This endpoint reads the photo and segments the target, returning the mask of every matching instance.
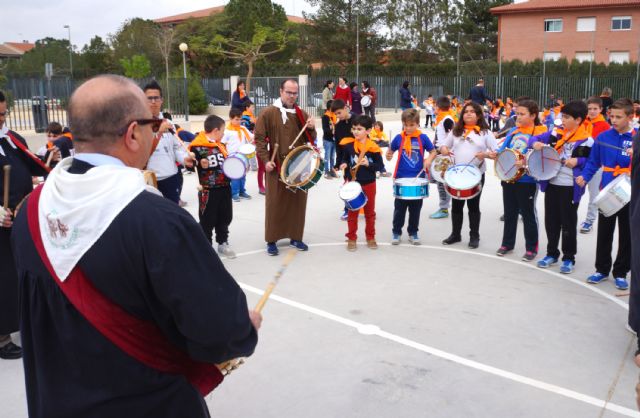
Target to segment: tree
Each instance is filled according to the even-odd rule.
[[[165,64],[165,73],[167,87],[169,84],[169,58],[173,48],[174,31],[172,27],[166,26],[162,26],[157,28],[156,35],[156,41],[161,54],[164,60]],[[167,105],[170,109],[171,105],[171,101],[170,92],[167,88]]]
[[[8,75],[15,75],[44,76],[44,71],[45,63],[53,63],[54,73],[68,73],[69,69],[69,41],[65,39],[56,39],[49,37],[36,41],[34,48],[24,54],[21,59],[9,62],[6,70]]]
[[[117,62],[124,58],[128,58],[138,54],[144,54],[149,61],[152,73],[159,74],[159,69],[164,67],[164,60],[157,46],[156,40],[157,32],[159,27],[154,21],[135,18],[125,21],[116,34],[110,36],[110,41],[113,48],[114,60]]]
[[[120,59],[120,63],[124,70],[125,76],[131,78],[135,79],[139,79],[147,77],[151,72],[151,65],[148,59],[143,53],[139,55],[133,55],[131,59],[125,58]]]
[[[89,71],[97,73],[107,73],[111,72],[115,69],[114,66],[112,50],[106,42],[99,36],[95,36],[90,40],[89,44],[85,45],[81,52],[82,53],[81,58],[83,67]]]

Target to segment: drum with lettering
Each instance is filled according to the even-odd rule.
[[[593,203],[597,206],[599,210],[605,217],[609,217],[615,214],[631,201],[631,184],[629,176],[622,174],[617,177],[601,190],[594,200]]]
[[[361,208],[365,206],[368,200],[367,196],[363,191],[361,185],[355,181],[350,182],[346,183],[340,188],[339,193],[339,197],[344,201],[347,208],[352,211],[357,211]]]
[[[480,193],[482,189],[482,173],[475,165],[469,164],[456,164],[448,169],[445,173],[444,177],[445,183],[445,190],[452,198],[462,200],[472,199]]]

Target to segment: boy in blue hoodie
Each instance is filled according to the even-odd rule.
[[[576,183],[583,187],[588,183],[599,168],[603,167],[602,178],[599,188],[603,188],[620,175],[630,175],[630,170],[632,151],[632,141],[635,131],[632,126],[633,114],[633,103],[628,99],[620,99],[610,106],[610,117],[612,128],[599,134],[592,148],[590,156],[581,176],[576,179]],[[595,266],[597,271],[587,278],[587,283],[594,284],[607,280],[612,266],[611,250],[616,221],[618,222],[618,251],[612,270],[615,282],[615,286],[623,291],[629,287],[626,277],[630,269],[631,247],[631,242],[629,216],[629,203],[613,215],[606,217],[600,213],[598,219],[596,258]]]

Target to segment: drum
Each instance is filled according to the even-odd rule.
[[[453,198],[463,200],[471,199],[478,195],[482,189],[481,181],[482,179],[482,173],[477,167],[471,164],[458,164],[448,168],[444,176],[445,191]]]
[[[143,175],[145,183],[150,186],[152,186],[156,188],[158,187],[157,181],[157,177],[155,172],[150,170],[142,170]]]
[[[256,149],[255,145],[247,143],[242,145],[239,148],[239,152],[245,156],[248,160],[250,160],[256,156]]]
[[[304,145],[295,148],[288,154],[283,163],[281,168],[280,177],[282,182],[292,189],[298,189],[306,192],[317,183],[321,179],[324,168],[324,161],[318,152],[308,145]]]
[[[549,146],[545,146],[539,151],[537,151],[532,149],[528,151],[526,157],[528,173],[537,180],[542,181],[549,180],[555,177],[562,167],[563,163],[557,151],[553,148]]]
[[[230,179],[237,180],[243,178],[246,174],[249,164],[248,160],[243,154],[239,153],[235,153],[228,156],[224,161],[222,168],[223,173]]]
[[[606,217],[612,216],[630,202],[631,198],[631,184],[629,176],[623,174],[617,177],[600,191],[593,202],[598,208],[601,213]]]
[[[514,183],[520,179],[526,172],[526,159],[524,155],[517,150],[509,149],[505,149],[497,155],[494,167],[496,176],[501,180],[510,183]],[[522,167],[518,168],[515,163],[522,160],[523,164]]]
[[[368,199],[366,195],[363,191],[361,185],[355,181],[350,182],[346,183],[340,188],[339,193],[339,197],[344,201],[347,208],[352,211],[357,211],[366,205]]]
[[[362,107],[369,107],[371,104],[371,97],[367,95],[363,95],[361,98],[361,103]]]
[[[430,169],[430,174],[433,179],[440,183],[444,183],[444,175],[447,170],[450,166],[454,164],[454,160],[452,156],[439,155],[434,158],[431,164]]]
[[[399,178],[394,181],[393,188],[394,196],[399,199],[404,200],[417,200],[426,198],[429,196],[428,185],[428,181],[423,178]]]

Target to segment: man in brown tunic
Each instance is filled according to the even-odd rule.
[[[265,163],[267,184],[266,193],[265,236],[268,254],[273,256],[278,255],[277,240],[289,238],[291,246],[301,251],[308,251],[308,246],[302,241],[304,230],[307,196],[306,192],[289,190],[279,179],[280,166],[289,152],[289,148],[305,123],[299,120],[295,109],[298,96],[298,82],[293,79],[287,79],[280,86],[280,99],[276,100],[273,105],[263,110],[257,120],[254,134],[257,155]],[[308,142],[310,137],[314,142],[316,137],[315,122],[306,112],[300,110],[307,127],[307,133],[300,138],[294,147]],[[279,144],[274,162],[270,162],[275,144]]]

